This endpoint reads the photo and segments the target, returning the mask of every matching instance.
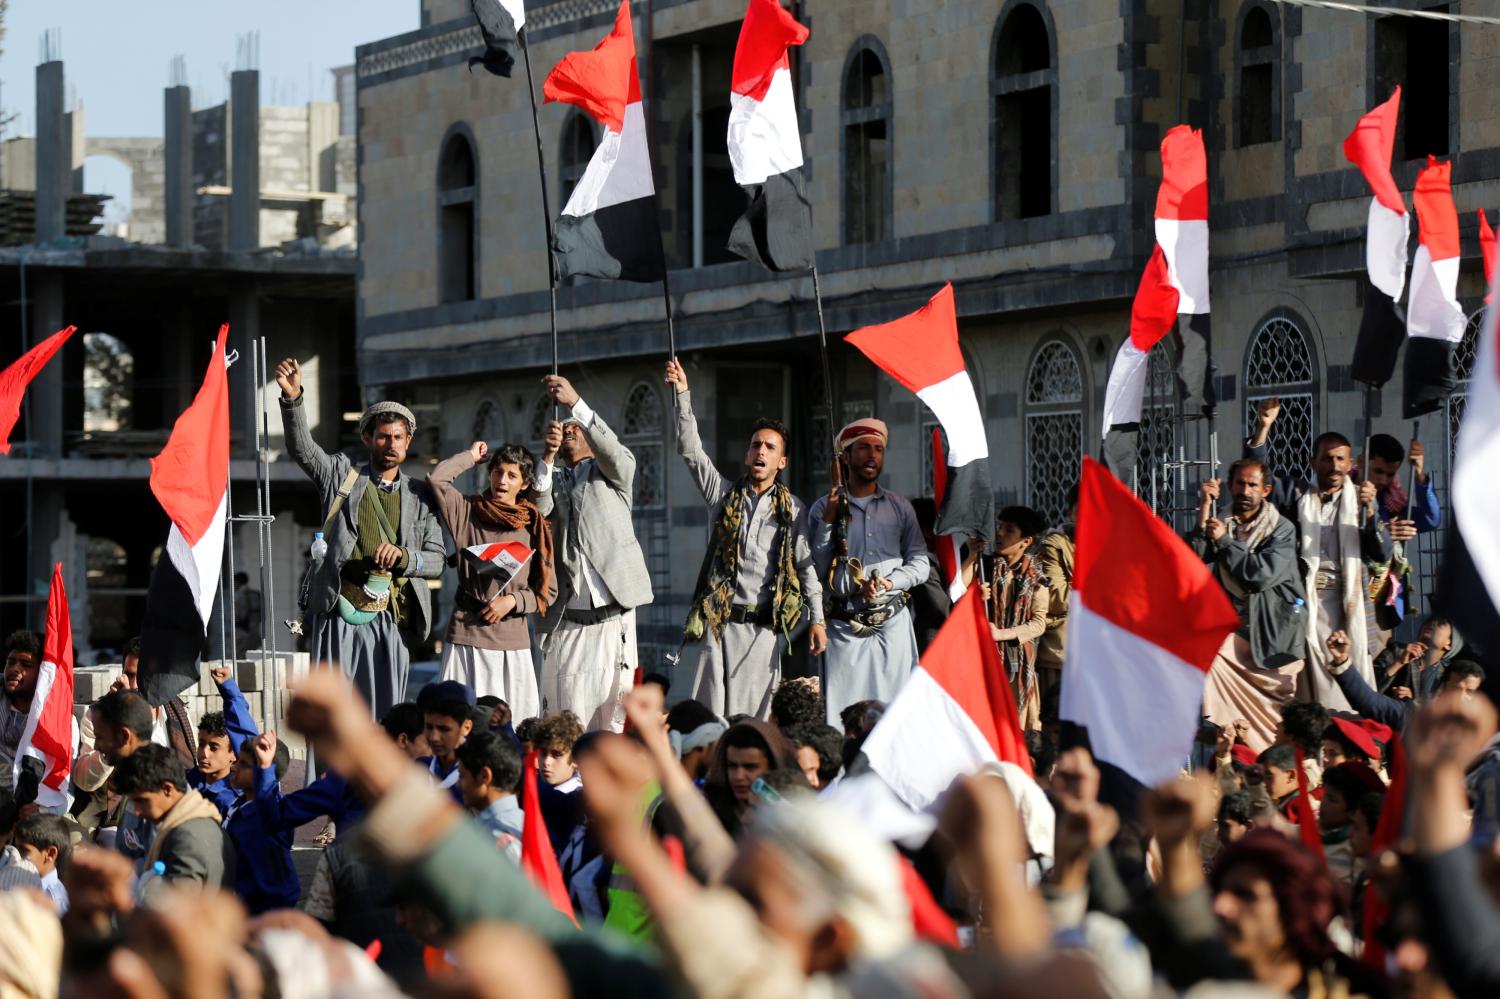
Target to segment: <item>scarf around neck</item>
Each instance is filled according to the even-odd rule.
[[[1339,557],[1342,586],[1341,601],[1345,615],[1345,630],[1350,640],[1350,660],[1354,668],[1372,688],[1375,683],[1370,659],[1365,610],[1366,592],[1363,583],[1364,568],[1361,552],[1360,524],[1361,516],[1358,489],[1351,479],[1346,478],[1341,489],[1328,501],[1337,505],[1334,527],[1339,537]],[[1305,492],[1297,502],[1301,557],[1305,568],[1304,591],[1314,602],[1314,608],[1306,615],[1307,640],[1311,650],[1319,647],[1316,579],[1320,563],[1321,512],[1323,500],[1315,484]]]
[[[753,503],[753,494],[747,478],[742,478],[724,497],[700,574],[694,600],[683,632],[688,641],[698,641],[707,631],[717,638],[721,636],[731,609],[740,561],[742,538]],[[778,522],[775,582],[773,596],[773,629],[789,635],[801,618],[805,603],[793,556],[796,514],[794,499],[789,488],[777,481],[766,497]]]
[[[1230,517],[1228,529],[1232,538],[1241,542],[1252,552],[1270,537],[1282,518],[1274,503],[1267,499],[1262,503],[1260,511],[1250,521],[1242,523]],[[1224,564],[1216,563],[1216,573],[1225,590],[1238,599],[1244,600],[1246,593],[1240,581],[1232,575]]]
[[[529,583],[537,602],[538,614],[545,615],[548,607],[547,593],[551,592],[554,561],[553,542],[550,524],[531,500],[523,499],[513,505],[502,501],[487,488],[482,494],[468,497],[472,518],[485,527],[496,530],[527,531],[531,536],[535,549],[530,564]]]

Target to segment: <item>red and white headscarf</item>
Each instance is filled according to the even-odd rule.
[[[878,419],[871,417],[853,421],[844,427],[836,437],[836,450],[842,452],[861,440],[873,441],[885,446],[888,442],[889,433],[886,423]]]

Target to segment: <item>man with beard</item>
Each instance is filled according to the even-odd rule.
[[[1392,541],[1407,541],[1417,534],[1411,520],[1394,519],[1386,526],[1376,512],[1376,486],[1369,480],[1357,486],[1350,475],[1353,465],[1351,443],[1341,434],[1327,431],[1314,439],[1310,463],[1314,478],[1276,477],[1271,498],[1281,515],[1295,523],[1299,538],[1298,555],[1304,571],[1303,585],[1308,601],[1305,628],[1307,669],[1302,670],[1298,695],[1334,710],[1351,711],[1349,703],[1328,671],[1327,636],[1339,630],[1347,631],[1351,638],[1351,660],[1365,682],[1373,686],[1372,655],[1367,629],[1374,627],[1366,564],[1388,565],[1393,555]],[[1246,445],[1244,456],[1266,462],[1270,430],[1280,412],[1279,399],[1271,398],[1258,403],[1255,433]]]
[[[634,610],[653,601],[650,577],[631,522],[637,459],[564,377],[550,374],[544,380],[552,400],[571,413],[565,423],[551,422],[546,429],[539,484],[550,480],[553,493],[553,527],[558,563],[558,597],[546,613],[541,702],[544,714],[568,711],[577,716],[588,730],[623,730],[623,698],[630,689],[638,661]]]
[[[288,357],[276,366],[285,439],[291,456],[319,489],[327,555],[311,563],[301,589],[306,631],[313,661],[338,662],[358,687],[377,718],[405,698],[409,661],[408,641],[425,641],[432,622],[431,596],[425,580],[440,578],[445,567],[446,550],[427,486],[400,473],[415,429],[415,417],[405,406],[390,401],[374,403],[360,418],[359,428],[369,461],[361,468],[345,455],[326,453],[312,438],[304,408],[300,364]]]
[[[685,640],[699,645],[691,696],[721,716],[744,714],[764,720],[770,716],[772,694],[780,680],[782,655],[805,613],[811,619],[808,646],[811,655],[821,655],[827,645],[819,578],[812,557],[802,504],[778,478],[787,465],[787,429],[777,420],[756,421],[745,457],[745,475],[736,483],[721,475],[704,450],[692,409],[686,373],[675,357],[667,363],[666,380],[675,390],[678,449],[711,512],[709,540],[684,632]]]
[[[6,640],[6,654],[3,677],[3,694],[0,698],[0,788],[12,790],[14,763],[28,720],[39,674],[42,649],[42,637],[34,632],[23,630],[12,633]],[[18,800],[18,804],[27,804],[34,800],[37,790],[33,782],[26,800]]]
[[[825,658],[823,688],[829,723],[835,725],[844,706],[867,699],[889,702],[904,683],[918,661],[913,619],[907,607],[909,590],[927,580],[931,561],[910,501],[878,485],[889,435],[885,422],[868,417],[846,425],[836,439],[842,482],[836,481],[828,494],[817,499],[808,512],[809,523],[816,525],[813,552],[821,574],[829,583],[824,597],[829,621],[829,645]]]
[[[1246,720],[1245,742],[1257,753],[1272,745],[1282,708],[1295,694],[1306,642],[1306,601],[1297,564],[1297,534],[1294,524],[1268,500],[1273,487],[1263,462],[1244,457],[1230,466],[1227,477],[1232,498],[1230,518],[1220,519],[1214,507],[1220,497],[1220,479],[1209,479],[1200,488],[1199,528],[1194,540],[1196,549],[1213,570],[1239,616],[1240,627],[1225,638],[1209,670],[1204,696],[1204,714],[1220,727]]]

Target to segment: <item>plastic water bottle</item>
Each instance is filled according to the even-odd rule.
[[[328,546],[324,538],[324,534],[321,530],[313,533],[313,539],[310,546],[310,557],[315,560],[320,560],[326,557],[328,550]]]
[[[142,873],[136,884],[136,895],[137,901],[144,901],[148,885],[153,879],[163,877],[167,868],[163,861],[159,860],[154,862],[150,869]]]
[[[1305,613],[1305,600],[1301,597],[1296,597],[1293,601],[1293,613],[1300,621]]]

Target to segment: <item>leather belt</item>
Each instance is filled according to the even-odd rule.
[[[583,609],[573,608],[565,608],[562,619],[583,625],[593,625],[615,618],[623,614],[625,609],[616,604],[611,604],[604,607]]]

